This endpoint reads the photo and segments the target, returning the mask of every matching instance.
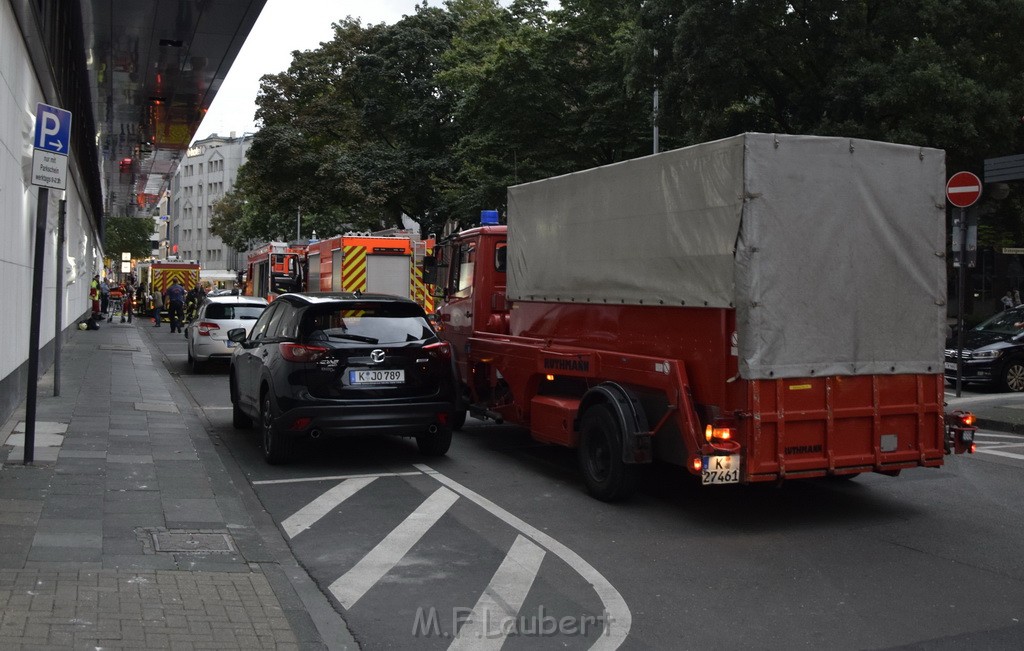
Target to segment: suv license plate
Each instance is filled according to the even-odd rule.
[[[372,384],[400,384],[405,382],[405,374],[403,369],[393,370],[378,370],[365,369],[361,370],[349,370],[349,380],[351,385]]]
[[[702,484],[706,485],[711,484],[724,484],[739,483],[739,477],[741,455],[723,455],[721,456],[703,456]]]
[[[945,362],[944,365],[945,369],[948,370],[956,371],[958,367],[957,363],[955,362]]]

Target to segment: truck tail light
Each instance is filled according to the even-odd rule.
[[[290,343],[280,343],[279,348],[282,356],[285,360],[293,362],[308,363],[314,362],[320,359],[328,352],[328,348]]]
[[[201,336],[210,336],[212,331],[220,330],[220,326],[215,323],[209,322],[200,322],[198,325],[198,334]]]
[[[429,344],[423,347],[423,350],[432,356],[442,360],[447,361],[451,359],[451,345],[447,342],[436,342],[438,343]]]
[[[731,420],[717,419],[707,425],[705,431],[705,438],[708,445],[712,449],[718,452],[733,453],[740,451],[740,444],[736,439],[737,431],[735,422]]]

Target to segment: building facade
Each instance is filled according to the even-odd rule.
[[[168,237],[172,257],[199,262],[202,268],[201,277],[214,283],[230,287],[238,272],[244,265],[241,254],[225,244],[220,237],[211,233],[213,206],[233,188],[240,167],[244,162],[252,140],[252,134],[244,134],[238,138],[233,131],[227,138],[215,134],[196,142],[188,149],[173,178],[170,205]]]

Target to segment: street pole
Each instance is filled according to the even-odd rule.
[[[35,235],[34,266],[30,313],[30,327],[29,356],[27,366],[28,379],[26,401],[24,448],[23,465],[31,465],[34,459],[35,425],[38,382],[39,354],[39,344],[41,321],[41,306],[48,200],[48,188],[40,187],[38,191]]]
[[[659,142],[660,138],[658,120],[659,122],[659,91],[656,81],[655,83],[653,94],[653,111],[652,115],[653,119],[653,154],[659,153],[660,146]],[[658,49],[653,49],[653,56],[656,62],[658,54]]]
[[[63,328],[62,324],[63,314],[64,262],[66,200],[62,199],[59,203],[58,223],[57,234],[55,284],[55,325],[54,348],[54,397],[60,397],[61,375],[61,357],[63,338]]]
[[[966,209],[960,207],[959,224],[959,244],[960,257],[958,271],[958,304],[957,355],[957,370],[956,397],[961,397],[962,388],[963,360],[964,313],[965,305],[965,286],[967,261],[966,242],[967,238]]]

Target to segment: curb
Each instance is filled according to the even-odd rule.
[[[979,417],[976,417],[976,426],[980,429],[985,429],[1010,433],[1024,435],[1024,423],[1017,423]]]

